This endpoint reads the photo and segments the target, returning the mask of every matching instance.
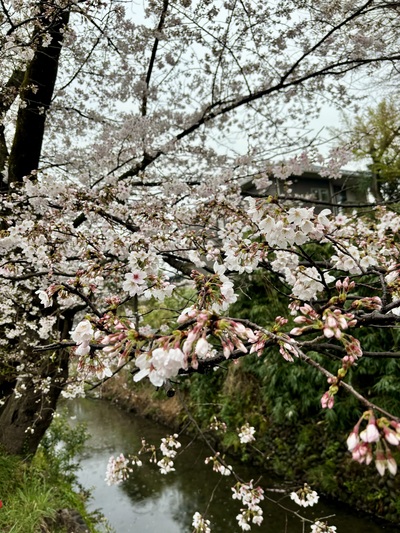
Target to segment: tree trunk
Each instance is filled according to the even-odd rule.
[[[383,197],[381,191],[380,183],[379,178],[379,174],[373,170],[371,180],[371,193],[373,196],[375,201],[379,203],[383,203]]]
[[[8,189],[4,173],[6,167],[8,156],[9,155],[6,140],[4,123],[6,114],[9,110],[14,102],[18,94],[24,78],[24,73],[22,70],[16,69],[12,74],[6,85],[0,100],[0,191]]]
[[[41,387],[37,385],[32,377],[19,378],[13,391],[6,401],[0,415],[0,445],[6,453],[28,457],[33,456],[45,432],[49,426],[53,418],[59,396],[68,376],[68,354],[65,350],[64,353],[58,355],[57,363],[49,363],[41,372],[41,379],[51,378],[51,384],[48,392],[42,392]]]
[[[0,126],[0,187],[6,189],[11,183],[21,183],[23,176],[28,176],[38,168],[45,128],[46,115],[51,103],[55,86],[63,40],[63,30],[69,22],[70,6],[61,7],[43,0],[39,4],[32,41],[36,46],[34,54],[24,73],[19,71],[14,72],[8,84],[9,88],[16,91],[9,93],[11,97],[0,102],[0,112],[3,117],[19,91],[21,99],[12,146],[9,155],[4,132]],[[33,455],[52,420],[60,394],[68,377],[68,363],[69,355],[66,350],[54,354],[36,355],[29,346],[34,346],[38,339],[32,338],[28,342],[20,340],[19,345],[13,347],[14,357],[10,356],[10,352],[5,355],[0,367],[0,398],[2,402],[0,409],[0,448],[9,453],[28,457]],[[62,338],[66,338],[72,324],[73,312],[59,323]],[[26,363],[26,372],[14,371],[15,366]],[[8,157],[8,180],[4,179],[1,175],[6,166]]]
[[[45,128],[46,114],[50,106],[57,75],[63,37],[63,31],[69,20],[69,10],[62,11],[58,10],[47,15],[48,6],[43,2],[42,7],[43,15],[39,15],[40,23],[42,27],[44,26],[50,38],[50,44],[46,46],[46,35],[37,36],[40,42],[26,71],[20,96],[22,101],[18,113],[15,133],[9,159],[9,183],[21,182],[22,178],[29,175],[38,168]]]
[[[27,350],[25,356],[20,358],[20,363],[25,363],[28,370],[30,362],[34,362],[34,373],[18,371],[18,378],[14,372],[8,372],[9,379],[3,379],[0,387],[4,403],[0,410],[0,448],[7,453],[28,458],[34,455],[45,432],[53,419],[59,397],[68,379],[69,350],[39,355]],[[58,325],[61,335],[61,339],[65,339],[72,326],[74,313],[70,312]]]

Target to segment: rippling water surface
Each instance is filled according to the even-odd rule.
[[[119,486],[108,487],[104,480],[107,463],[110,455],[135,453],[140,449],[142,436],[149,443],[159,444],[161,438],[170,433],[167,428],[122,410],[105,401],[84,399],[67,403],[69,414],[77,421],[87,424],[90,437],[81,460],[81,469],[78,476],[80,483],[86,488],[92,488],[91,510],[100,509],[117,533],[188,533],[192,531],[191,523],[194,512],[206,513],[212,524],[212,533],[240,533],[235,517],[240,511],[240,503],[230,497],[233,477],[224,477],[212,471],[211,465],[204,465],[204,458],[211,454],[201,442],[190,443],[189,438],[180,438],[184,450],[176,461],[176,471],[164,476],[160,474],[156,466],[143,461],[143,466],[134,470],[130,479]],[[348,509],[322,502],[302,514],[311,519],[329,517],[328,522],[337,526],[337,533],[400,533],[400,528],[380,525]],[[260,533],[310,533],[310,523],[302,524],[300,520],[273,503],[264,502],[264,522],[261,527],[253,526],[252,531]],[[279,501],[283,506],[301,511],[286,495],[293,487],[288,487],[285,493],[267,491],[265,495]],[[262,475],[257,469],[234,465],[238,473],[244,480],[257,479]],[[264,475],[261,482],[264,487],[280,490],[275,481],[271,482]]]

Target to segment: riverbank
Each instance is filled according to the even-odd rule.
[[[372,464],[368,467],[353,462],[345,447],[346,434],[333,433],[323,419],[319,418],[289,423],[285,425],[273,423],[262,406],[257,404],[257,382],[232,364],[223,377],[223,391],[216,386],[216,376],[197,376],[189,383],[183,383],[177,395],[169,398],[165,391],[157,391],[147,382],[134,383],[130,374],[120,375],[103,385],[100,395],[127,410],[161,423],[173,430],[178,430],[185,426],[187,431],[192,435],[197,431],[187,426],[188,420],[188,411],[194,415],[201,428],[216,442],[218,449],[227,452],[248,464],[254,464],[291,482],[300,484],[306,481],[331,500],[344,502],[349,508],[361,510],[395,524],[400,523],[400,477],[379,476]],[[239,444],[236,428],[240,426],[240,417],[246,417],[257,430],[257,448],[261,453],[249,453],[249,447]],[[229,427],[227,432],[218,434],[210,433],[208,429],[214,411]],[[186,409],[182,406],[185,401]]]
[[[100,515],[88,512],[85,507],[90,493],[77,489],[75,482],[75,471],[78,467],[72,459],[82,448],[85,438],[83,428],[70,429],[64,420],[56,418],[31,462],[0,453],[0,532],[9,533],[97,533]],[[62,439],[64,446],[58,446]]]

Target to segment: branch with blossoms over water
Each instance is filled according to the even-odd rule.
[[[234,477],[234,483],[231,487],[231,497],[239,503],[236,519],[239,527],[242,531],[250,531],[253,526],[262,526],[264,519],[262,505],[263,500],[267,500],[271,503],[278,506],[284,511],[298,518],[303,524],[303,528],[307,523],[310,527],[310,533],[333,533],[337,530],[335,526],[329,526],[325,518],[319,518],[312,520],[304,516],[297,510],[282,504],[282,498],[278,501],[268,496],[267,492],[274,489],[263,489],[260,484],[260,479],[256,482],[243,480],[231,465],[227,463],[227,459],[218,452],[185,407],[187,414],[209,449],[212,455],[205,457],[204,464],[212,466],[212,471],[226,478]],[[142,467],[146,459],[152,464],[157,466],[161,475],[168,475],[175,471],[175,461],[179,455],[184,453],[180,440],[177,433],[162,438],[159,446],[148,443],[144,437],[141,442],[141,448],[135,452],[126,456],[122,454],[110,457],[107,467],[105,480],[108,485],[117,485],[121,484],[134,474],[135,469]],[[318,504],[319,496],[307,483],[288,495],[295,504],[301,508],[311,507]],[[193,533],[212,533],[212,523],[207,517],[208,504],[204,512],[195,511],[192,519]],[[255,429],[247,423],[236,430],[238,441],[244,447],[256,441]],[[209,431],[224,432],[228,430],[226,424],[215,417],[209,426]]]
[[[77,359],[78,374],[85,377],[96,375],[100,382],[113,376],[130,361],[134,361],[133,378],[135,382],[147,377],[155,387],[170,387],[170,382],[193,373],[207,373],[227,360],[236,360],[254,352],[262,358],[268,348],[277,347],[282,357],[290,364],[296,357],[326,376],[329,387],[320,399],[322,408],[332,409],[337,395],[341,389],[352,395],[370,411],[379,413],[396,425],[400,420],[369,400],[344,380],[350,369],[355,369],[363,353],[360,341],[350,333],[359,328],[383,323],[394,324],[398,321],[398,316],[392,313],[384,314],[382,300],[377,296],[353,297],[357,284],[348,277],[337,281],[330,292],[336,291],[322,306],[293,300],[290,306],[294,326],[290,329],[288,318],[277,317],[272,328],[267,329],[249,321],[220,315],[235,299],[232,284],[221,265],[214,264],[214,274],[208,275],[193,270],[192,275],[197,292],[197,301],[191,306],[183,310],[177,319],[177,327],[168,334],[146,334],[137,330],[137,322],[120,318],[116,313],[118,302],[114,310],[102,314],[98,309],[95,317],[81,321],[70,335],[76,345],[73,354]],[[399,427],[395,425],[397,438],[383,440],[385,446],[378,445],[375,452],[375,463],[379,472],[384,473],[383,464],[387,465],[389,472],[394,473],[393,457],[388,446],[399,447]],[[323,354],[333,352],[339,364],[335,375],[307,353],[315,352]],[[143,276],[135,274],[126,290],[143,293]],[[369,464],[372,459],[371,447],[361,447],[362,455],[352,454],[354,459]],[[389,311],[394,307],[389,303]]]
[[[364,375],[366,357],[399,357],[398,342],[366,340],[365,331],[391,332],[394,340],[400,319],[400,215],[376,202],[364,214],[336,204],[337,215],[328,210],[333,205],[300,203],[291,184],[292,177],[306,178],[317,167],[321,182],[338,191],[348,178],[339,172],[352,158],[348,150],[333,147],[325,158],[314,151],[319,139],[308,139],[304,128],[319,112],[319,103],[326,98],[344,108],[355,96],[345,79],[348,72],[368,73],[375,87],[400,57],[397,2],[261,2],[145,1],[136,18],[123,0],[0,1],[2,35],[0,109],[0,295],[0,447],[9,453],[27,458],[34,455],[52,419],[60,395],[71,398],[127,369],[135,383],[144,379],[171,392],[182,381],[246,357],[268,362],[272,350],[279,352],[288,368],[295,361],[326,376],[326,389],[320,395],[322,409],[337,409],[343,393],[350,394],[365,406],[365,413],[356,421],[348,446],[355,461],[375,462],[380,473],[394,475],[395,467],[390,452],[399,446],[398,425],[382,393],[382,407],[371,402],[371,395],[351,377]],[[261,275],[269,280],[262,302],[268,319],[239,320],[232,306],[241,298],[248,279]],[[165,298],[173,300],[184,283],[190,293],[184,302],[175,300],[174,311],[159,330],[141,314],[139,301],[154,318]],[[334,530],[322,520],[312,528],[314,532]],[[196,515],[193,526],[206,531],[209,525]],[[124,472],[124,457],[116,456],[114,465]],[[274,311],[269,295],[279,301],[280,312]],[[243,438],[252,438],[250,426],[241,430]],[[209,467],[221,460],[212,453]],[[168,456],[163,469],[172,468]]]
[[[91,260],[71,278],[60,280],[36,291],[46,313],[55,312],[71,299],[79,312],[89,312],[72,329],[71,338],[74,343],[70,359],[77,370],[75,381],[64,387],[63,394],[69,397],[84,390],[84,382],[102,383],[127,367],[132,371],[134,383],[147,378],[155,387],[165,387],[169,393],[192,374],[206,374],[223,363],[254,355],[267,362],[270,350],[276,349],[289,366],[297,359],[326,377],[327,385],[320,399],[322,409],[333,409],[342,392],[352,395],[376,418],[380,437],[377,441],[360,440],[358,447],[349,448],[354,460],[367,464],[374,461],[379,473],[394,474],[393,451],[399,447],[398,419],[386,409],[374,403],[353,385],[351,378],[366,357],[397,356],[399,352],[387,350],[372,352],[363,348],[363,331],[379,328],[396,328],[400,321],[400,250],[392,234],[392,227],[400,227],[400,217],[378,207],[375,219],[343,215],[335,217],[327,210],[316,213],[314,208],[288,207],[272,196],[265,199],[243,198],[234,206],[225,199],[211,202],[200,197],[195,200],[196,208],[171,209],[167,218],[146,219],[152,229],[139,229],[132,235],[116,223],[106,236],[115,235],[114,246],[122,247],[121,258],[100,253],[101,261]],[[287,305],[287,311],[265,325],[228,315],[238,298],[238,286],[242,275],[250,275],[267,272],[273,280],[272,288]],[[156,312],[160,302],[176,293],[176,286],[184,280],[191,292],[186,308],[179,307],[161,330],[144,327],[137,301],[148,302]],[[79,231],[79,241],[93,242],[93,249],[101,249],[101,243],[83,226]],[[47,345],[49,350],[56,351],[70,345],[70,339]],[[189,280],[177,275],[177,268],[184,273],[190,272]],[[162,228],[162,238],[153,239],[159,230],[157,219]],[[395,434],[385,433],[386,421]],[[37,354],[47,348],[38,343]],[[108,285],[104,275],[113,278]],[[174,277],[167,270],[174,267]]]

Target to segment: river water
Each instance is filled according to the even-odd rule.
[[[224,477],[212,471],[212,464],[204,465],[204,458],[212,454],[200,441],[192,442],[187,437],[179,437],[183,450],[175,461],[177,470],[166,475],[160,474],[157,466],[144,460],[142,467],[135,469],[130,478],[119,486],[106,486],[105,475],[108,460],[111,455],[135,453],[140,449],[142,436],[149,443],[159,444],[161,438],[171,433],[167,428],[133,414],[124,412],[106,401],[83,399],[67,402],[68,415],[75,421],[86,423],[90,437],[80,459],[81,469],[78,473],[78,481],[84,488],[92,490],[92,498],[89,505],[90,510],[100,509],[116,533],[190,533],[193,514],[197,511],[207,514],[213,533],[242,533],[235,518],[240,511],[241,503],[231,498],[231,488],[235,483],[232,476]],[[296,506],[287,495],[296,487],[288,487],[281,493],[282,487],[271,481],[264,474],[260,484],[267,489],[266,496],[278,501],[283,507],[297,511],[309,519],[327,518],[328,522],[337,526],[337,533],[400,533],[400,528],[377,524],[370,519],[342,506],[329,504],[323,501],[311,508],[304,510]],[[303,524],[301,520],[275,503],[264,501],[262,506],[264,511],[264,522],[260,527],[253,526],[252,531],[260,533],[310,533],[310,522]],[[246,480],[257,479],[262,475],[259,470],[236,464],[229,460],[241,478]]]

